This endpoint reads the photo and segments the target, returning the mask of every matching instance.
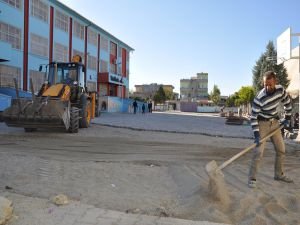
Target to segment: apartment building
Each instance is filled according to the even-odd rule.
[[[151,84],[135,85],[135,87],[136,91],[133,94],[134,97],[138,97],[144,99],[153,99],[153,98],[155,94],[158,90],[161,85],[166,92],[173,94],[174,86],[170,85],[166,85],[154,83]]]
[[[191,77],[190,79],[181,79],[180,82],[180,99],[184,101],[196,101],[208,99],[208,73],[206,73],[200,72],[202,73],[197,73],[195,77]]]

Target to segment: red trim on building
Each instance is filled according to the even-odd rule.
[[[118,96],[119,95],[118,90],[118,88],[119,90],[118,85],[114,85],[114,90],[115,88],[114,92],[115,90],[115,96]]]
[[[27,91],[27,87],[28,81],[27,83],[28,73],[28,44],[29,26],[29,0],[24,0],[24,28],[23,47],[23,90],[26,91]]]
[[[87,32],[88,26],[85,26],[85,33],[84,48],[84,57],[85,55],[84,60],[85,72],[85,76],[84,81],[85,79],[85,85],[87,82]]]
[[[126,56],[126,49],[122,48],[122,74],[121,72],[122,76],[126,77],[126,59],[127,61]]]
[[[54,9],[52,5],[50,8],[50,26],[49,30],[50,28],[49,33],[49,62],[50,64],[53,60],[53,27],[54,13]]]
[[[124,86],[122,86],[122,92],[123,90],[122,98],[126,98],[126,87]]]
[[[72,58],[72,28],[73,26],[72,17],[70,17],[69,24],[69,62],[71,62]]]
[[[98,83],[108,83],[109,77],[109,76],[108,72],[103,72],[105,73],[99,73],[98,76]]]
[[[99,66],[100,60],[100,34],[98,34],[97,47],[97,76],[98,74],[97,78],[97,90],[98,94],[100,90],[100,85],[98,83],[100,82],[99,79],[100,65]]]

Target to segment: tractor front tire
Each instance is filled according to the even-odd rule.
[[[82,109],[81,110],[81,117],[80,122],[79,124],[80,128],[88,128],[90,124],[91,120],[91,105],[89,100],[85,97],[84,96],[81,100]]]
[[[70,114],[70,123],[69,130],[67,130],[71,133],[78,133],[79,125],[79,109],[76,107],[71,107]]]

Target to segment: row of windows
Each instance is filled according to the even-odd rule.
[[[49,6],[43,2],[39,0],[32,0],[31,9],[31,15],[43,21],[48,22],[48,16]]]
[[[0,65],[0,87],[15,87],[14,80],[15,77],[17,80],[17,84],[20,89],[21,85],[21,68],[10,66],[4,65]],[[35,93],[39,91],[46,78],[45,73],[33,70],[29,70],[29,76],[32,80],[33,89]],[[96,91],[96,82],[93,82],[89,81],[87,82],[88,90],[92,91]],[[102,63],[106,63],[108,62],[104,62]],[[31,90],[31,85],[30,88]],[[102,89],[101,87],[100,90]]]
[[[8,24],[6,24],[2,22],[0,22],[0,40],[8,43],[12,45],[12,48],[19,49],[21,49],[21,31],[20,29],[15,27]]]
[[[84,40],[84,25],[83,25],[78,22],[74,20],[73,26],[74,24],[73,31],[74,36],[75,36],[83,40]]]
[[[90,29],[88,29],[88,41],[89,43],[94,45],[97,46],[98,42],[97,33]]]
[[[43,1],[41,0],[31,0],[31,15],[43,21],[48,23],[49,17],[49,5]],[[69,32],[69,16],[61,11],[56,9],[55,12],[55,27],[62,30],[62,31]],[[75,20],[74,19],[73,26],[73,32],[74,36],[75,36],[83,40],[84,40],[84,38],[85,26],[79,22]],[[88,42],[93,45],[97,46],[97,34],[94,30],[88,29]],[[21,8],[21,0],[0,0],[16,8]],[[108,51],[108,43],[109,43],[107,38],[101,36],[101,38],[100,45],[101,49]],[[14,48],[20,49],[20,45],[16,44],[14,44]],[[122,54],[121,53],[121,49],[119,46],[118,51],[118,55]],[[112,50],[110,51],[116,51],[114,50],[116,49]]]
[[[1,0],[1,1],[5,2],[10,5],[16,8],[20,9],[21,7],[21,0]]]
[[[8,66],[6,65],[1,65],[0,63],[0,86],[5,87],[15,87],[15,85],[13,79],[16,78],[17,80],[18,87],[20,88],[21,82],[20,84],[21,78],[21,69],[17,67]]]
[[[88,55],[88,59],[87,62],[88,68],[93,70],[97,70],[97,58],[94,56],[92,56]]]
[[[0,87],[15,87],[14,80],[15,77],[17,79],[17,83],[19,88],[21,87],[21,68],[10,66],[4,65],[0,65]],[[29,78],[33,80],[32,81],[33,89],[35,93],[39,91],[46,78],[45,73],[33,70],[29,70]],[[88,90],[92,91],[96,91],[96,82],[88,81],[87,80],[87,84]],[[30,88],[31,90],[31,85]]]
[[[58,43],[55,43],[54,46],[54,59],[55,61],[66,62],[68,61],[68,47]]]
[[[70,31],[69,30],[69,17],[65,14],[61,12],[58,10],[56,10],[55,13],[55,26],[60,29],[66,32]]]
[[[44,37],[42,37],[33,33],[31,33],[30,36],[30,43],[31,49],[30,47],[31,53],[41,56],[46,57],[48,57],[48,39]]]

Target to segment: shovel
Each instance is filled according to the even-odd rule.
[[[225,203],[229,201],[228,192],[225,185],[224,179],[224,175],[221,170],[237,159],[245,154],[252,149],[256,147],[256,143],[254,143],[229,159],[221,164],[222,165],[218,166],[215,160],[212,161],[206,164],[205,168],[208,175],[210,179],[209,186],[209,188],[213,193],[218,200],[220,200]],[[283,126],[281,126],[275,129],[260,140],[260,144],[270,137],[274,135],[279,130],[283,128]]]

